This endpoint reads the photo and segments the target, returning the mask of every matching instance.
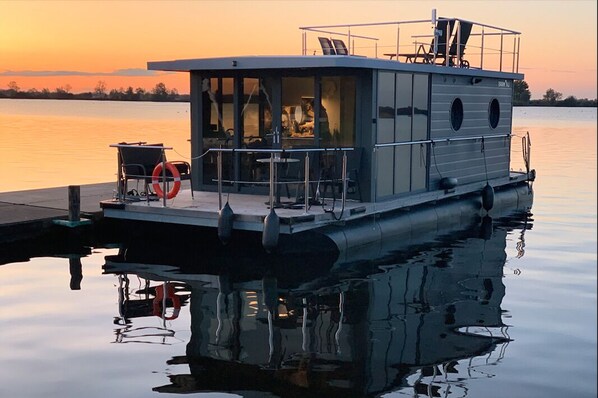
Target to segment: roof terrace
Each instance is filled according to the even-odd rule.
[[[518,73],[519,65],[520,32],[490,25],[457,18],[437,17],[434,9],[431,19],[372,23],[311,26],[299,27],[302,32],[302,55],[337,55],[364,56],[374,58],[392,59],[407,63],[420,63],[453,67],[472,68],[505,72]]]

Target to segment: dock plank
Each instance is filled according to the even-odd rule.
[[[41,230],[51,224],[53,219],[68,219],[68,187],[57,187],[53,188],[18,191],[0,193],[0,242],[13,240],[18,237],[20,239],[28,235],[33,236]],[[100,207],[100,201],[111,197],[115,182],[81,185],[81,217],[97,219],[102,217],[102,211]]]

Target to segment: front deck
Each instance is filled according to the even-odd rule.
[[[347,222],[372,216],[378,216],[398,210],[406,210],[413,207],[477,193],[481,191],[487,182],[484,181],[458,186],[450,190],[439,190],[408,195],[404,197],[376,203],[346,200],[344,210],[340,199],[324,198],[323,204],[311,205],[306,212],[303,204],[280,207],[275,210],[280,220],[280,234],[291,234],[311,230],[330,225]],[[209,227],[217,228],[218,224],[219,206],[219,192],[194,191],[194,198],[191,197],[191,191],[187,189],[182,191],[164,206],[163,202],[154,200],[127,201],[109,200],[101,202],[105,217],[121,219]],[[222,197],[222,203],[228,202],[234,213],[234,229],[261,232],[264,227],[264,219],[270,212],[269,195],[226,193]],[[496,189],[518,185],[529,180],[529,175],[521,172],[511,172],[509,177],[490,180],[490,184]]]

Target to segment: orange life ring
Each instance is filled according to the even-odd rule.
[[[181,185],[181,181],[180,174],[177,169],[172,163],[166,162],[165,164],[166,168],[171,174],[174,181],[172,188],[168,191],[166,195],[167,199],[171,199],[175,197],[178,193],[180,189]],[[160,182],[163,172],[163,162],[157,164],[153,171],[152,176],[152,186],[159,198],[163,198],[164,194]]]
[[[181,306],[179,297],[175,293],[174,286],[168,283],[156,286],[155,291],[155,297],[153,301],[153,315],[157,316],[166,320],[172,320],[177,318],[179,314]],[[169,316],[166,316],[166,308],[161,308],[165,297],[164,295],[164,285],[166,286],[166,299],[170,299],[172,306],[174,309],[173,314]],[[167,307],[166,303],[163,307]]]

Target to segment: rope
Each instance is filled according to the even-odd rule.
[[[435,168],[441,180],[443,178],[438,167],[438,164],[436,158],[435,146],[436,144],[433,140],[432,143],[432,152],[434,163]]]
[[[488,175],[486,159],[485,148],[485,142],[483,137],[482,136],[481,145],[481,151],[483,155],[485,170],[486,178],[488,184]]]
[[[192,160],[196,160],[200,159],[206,155],[209,151],[210,150],[207,150],[202,154],[201,155],[196,157],[192,157],[190,158],[181,154],[173,148],[173,152],[174,152],[179,156],[186,159]]]

